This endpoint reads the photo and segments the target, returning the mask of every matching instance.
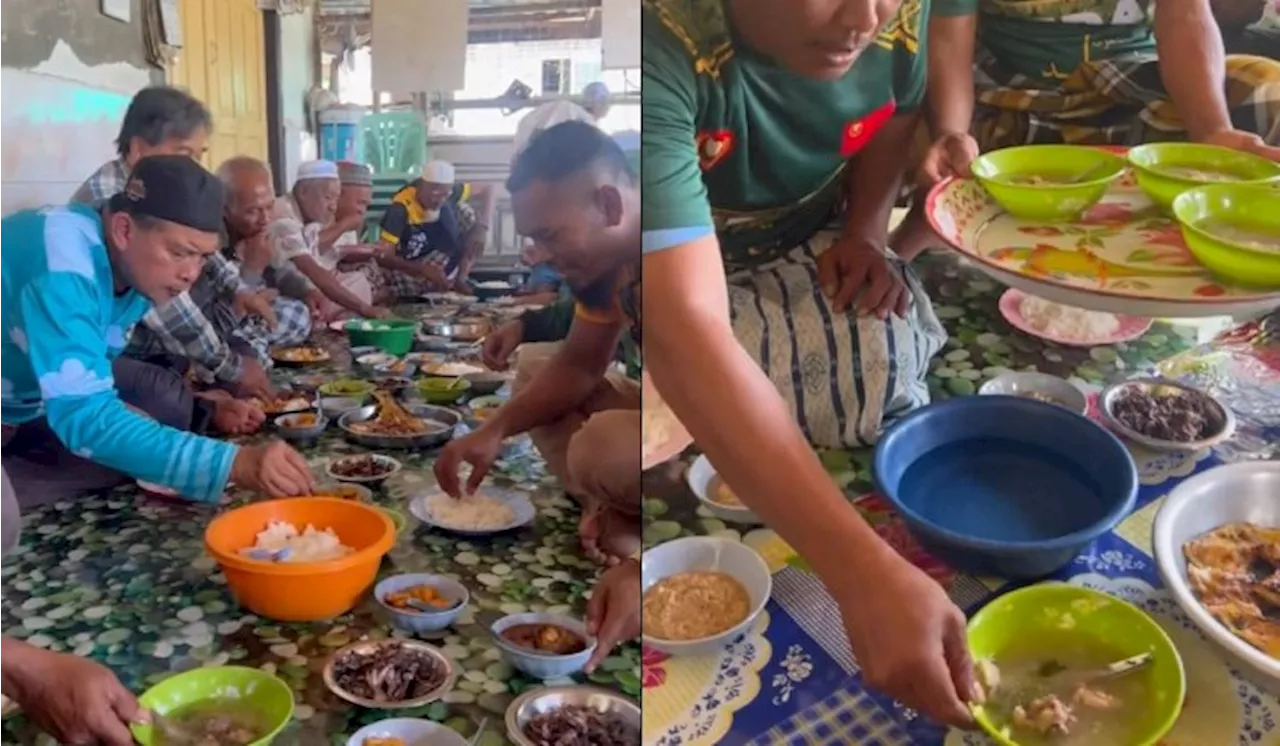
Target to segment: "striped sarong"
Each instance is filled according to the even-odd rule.
[[[864,447],[875,442],[886,422],[930,401],[925,379],[930,359],[940,351],[947,337],[915,272],[893,258],[914,297],[905,319],[892,316],[886,321],[852,312],[836,313],[818,283],[816,258],[831,245],[839,233],[825,230],[778,259],[748,268],[728,268],[730,303],[735,336],[775,384],[810,442],[819,447]]]

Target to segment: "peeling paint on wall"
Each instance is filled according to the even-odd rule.
[[[9,68],[28,69],[37,67],[52,57],[59,40],[68,44],[75,55],[89,66],[125,63],[144,71],[153,70],[146,62],[140,0],[132,0],[132,22],[127,24],[101,14],[101,0],[3,0],[3,30],[0,48],[0,65]]]

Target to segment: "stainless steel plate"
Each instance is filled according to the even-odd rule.
[[[374,448],[401,449],[431,448],[442,445],[451,439],[455,429],[462,419],[460,414],[448,408],[422,404],[406,404],[401,406],[410,414],[440,426],[427,433],[410,436],[395,436],[375,435],[356,432],[351,429],[351,424],[363,422],[374,418],[378,411],[378,404],[365,406],[342,415],[338,421],[338,426],[344,433],[346,438],[352,442]]]
[[[635,728],[638,735],[642,726],[640,706],[619,693],[597,687],[587,686],[557,686],[528,691],[515,699],[506,711],[505,720],[508,737],[519,746],[538,746],[523,733],[526,726],[537,715],[553,711],[565,705],[574,705],[586,707],[602,712],[616,713]]]
[[[472,342],[480,339],[492,330],[492,325],[488,320],[473,319],[475,320],[442,322],[428,321],[423,324],[423,330],[427,336],[442,337],[457,341]]]

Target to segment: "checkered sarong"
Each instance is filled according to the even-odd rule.
[[[1043,82],[1003,71],[990,55],[979,56],[975,72],[977,103],[973,132],[983,151],[1014,145],[1048,143],[1135,145],[1147,142],[1185,139],[1185,130],[1161,80],[1155,54],[1123,56],[1103,61],[1086,62],[1055,87],[1045,88]],[[1280,60],[1234,54],[1225,58],[1226,98],[1233,127],[1261,135],[1269,145],[1280,145]]]
[[[269,350],[274,347],[283,347],[299,345],[305,342],[311,333],[312,321],[309,308],[301,301],[289,298],[277,297],[272,304],[278,321],[277,328],[271,332],[259,317],[254,316],[248,317],[241,321],[234,332],[235,336],[243,340],[253,349],[258,360],[266,367],[270,366]]]

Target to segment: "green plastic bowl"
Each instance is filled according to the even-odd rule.
[[[1173,211],[1190,251],[1210,271],[1224,279],[1237,284],[1268,289],[1280,288],[1280,193],[1268,186],[1226,184],[1200,187],[1185,191],[1174,200]],[[1275,251],[1268,251],[1243,245],[1219,232],[1225,224],[1275,236]]]
[[[354,320],[347,323],[344,327],[352,347],[373,346],[393,355],[402,356],[412,349],[414,337],[418,324],[412,320]]]
[[[1058,222],[1078,219],[1087,210],[1102,199],[1112,182],[1125,172],[1125,159],[1109,151],[1089,146],[1057,145],[1029,145],[995,150],[980,156],[972,162],[972,172],[978,181],[997,203],[1016,218],[1044,222]],[[1021,183],[1017,180],[1037,176],[1071,183]]]
[[[322,397],[335,397],[355,399],[364,402],[376,389],[376,385],[369,381],[351,378],[346,378],[329,382],[318,387],[318,391]]]
[[[464,378],[425,378],[416,381],[415,387],[424,400],[432,404],[453,404],[462,398],[471,388],[471,383]]]
[[[1153,746],[1171,730],[1181,712],[1186,691],[1185,674],[1181,657],[1165,631],[1150,616],[1129,603],[1097,591],[1061,583],[1048,583],[1031,586],[997,597],[975,615],[968,625],[968,645],[975,660],[987,659],[998,663],[1001,654],[1012,647],[1033,648],[1049,657],[1067,640],[1072,646],[1095,643],[1104,652],[1123,658],[1150,652],[1154,660],[1146,669],[1128,675],[1144,679],[1146,701],[1124,703],[1136,722],[1131,722],[1138,739],[1128,746]],[[986,733],[1002,746],[1019,746],[1019,742],[1004,734],[981,704],[972,707],[978,723]]]
[[[207,699],[236,697],[241,698],[262,713],[270,728],[266,736],[254,742],[250,746],[267,746],[286,726],[294,713],[294,696],[288,685],[279,678],[256,668],[226,666],[220,667],[197,668],[164,680],[145,692],[139,699],[139,703],[145,708],[165,716],[184,706]],[[137,742],[143,746],[151,746],[155,743],[152,725],[134,725],[131,730]]]
[[[1139,186],[1154,202],[1167,211],[1171,209],[1174,201],[1182,192],[1200,186],[1224,183],[1209,177],[1176,172],[1169,169],[1190,169],[1227,174],[1236,179],[1232,184],[1266,184],[1280,181],[1280,165],[1260,156],[1218,146],[1190,143],[1153,143],[1132,148],[1128,152],[1128,161],[1134,168]]]

